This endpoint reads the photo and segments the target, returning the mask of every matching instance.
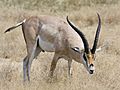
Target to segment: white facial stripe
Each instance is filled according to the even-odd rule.
[[[83,57],[86,65],[88,68],[88,59],[86,55],[86,52]]]
[[[82,61],[84,66],[87,70],[88,72],[89,70],[88,65],[87,64],[83,57],[82,56]]]

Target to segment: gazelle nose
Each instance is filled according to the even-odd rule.
[[[90,68],[92,66],[93,67],[95,65],[91,64],[90,63]]]
[[[93,74],[94,70],[90,70],[89,73],[92,74]]]
[[[93,64],[90,64],[89,69],[89,73],[92,74],[94,73],[95,69]]]

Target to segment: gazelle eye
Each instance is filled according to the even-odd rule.
[[[74,50],[74,51],[79,53],[80,51],[78,47],[75,47],[71,49]]]

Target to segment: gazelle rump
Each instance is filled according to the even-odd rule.
[[[28,80],[29,82],[30,80],[30,70],[32,62],[33,61],[35,57],[37,57],[39,53],[43,51],[50,52],[54,52],[54,56],[52,61],[51,64],[49,76],[53,76],[54,71],[57,63],[60,58],[64,58],[64,59],[68,60],[68,74],[71,75],[71,66],[72,60],[75,60],[76,62],[84,64],[84,65],[90,74],[93,74],[94,70],[94,66],[93,63],[94,59],[94,55],[96,50],[97,43],[100,30],[101,22],[99,14],[98,16],[99,20],[98,27],[96,32],[96,36],[94,42],[93,48],[92,51],[89,47],[89,45],[86,38],[85,38],[84,34],[73,25],[71,23],[67,17],[67,21],[57,17],[49,16],[31,17],[27,19],[24,20],[16,25],[9,28],[5,31],[5,33],[12,30],[17,27],[22,25],[22,29],[25,41],[26,42],[27,54],[23,61],[23,71],[24,81]]]

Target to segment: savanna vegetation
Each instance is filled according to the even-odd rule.
[[[120,1],[118,0],[0,0],[0,90],[119,90],[120,88],[120,29],[119,31],[120,25]],[[29,84],[23,85],[23,74],[22,67],[23,69],[22,62],[23,59],[26,55],[26,48],[24,39],[22,33],[21,27],[17,28],[9,33],[4,34],[4,31],[9,27],[16,24],[24,19],[29,17],[32,16],[49,15],[61,17],[61,18],[66,19],[66,16],[69,16],[70,20],[77,26],[79,27],[81,31],[85,34],[91,47],[94,39],[94,34],[96,30],[98,21],[97,14],[96,15],[97,11],[100,14],[102,21],[101,36],[100,34],[99,46],[104,46],[101,51],[96,53],[96,59],[95,63],[96,71],[93,75],[89,75],[87,71],[85,70],[84,66],[78,63],[74,62],[72,64],[72,70],[73,76],[69,80],[67,71],[68,69],[67,65],[67,61],[60,59],[57,65],[57,67],[54,74],[54,78],[53,79],[49,79],[48,74],[50,66],[53,56],[54,53],[47,53],[49,52],[41,53],[33,62],[31,72],[31,81]]]

